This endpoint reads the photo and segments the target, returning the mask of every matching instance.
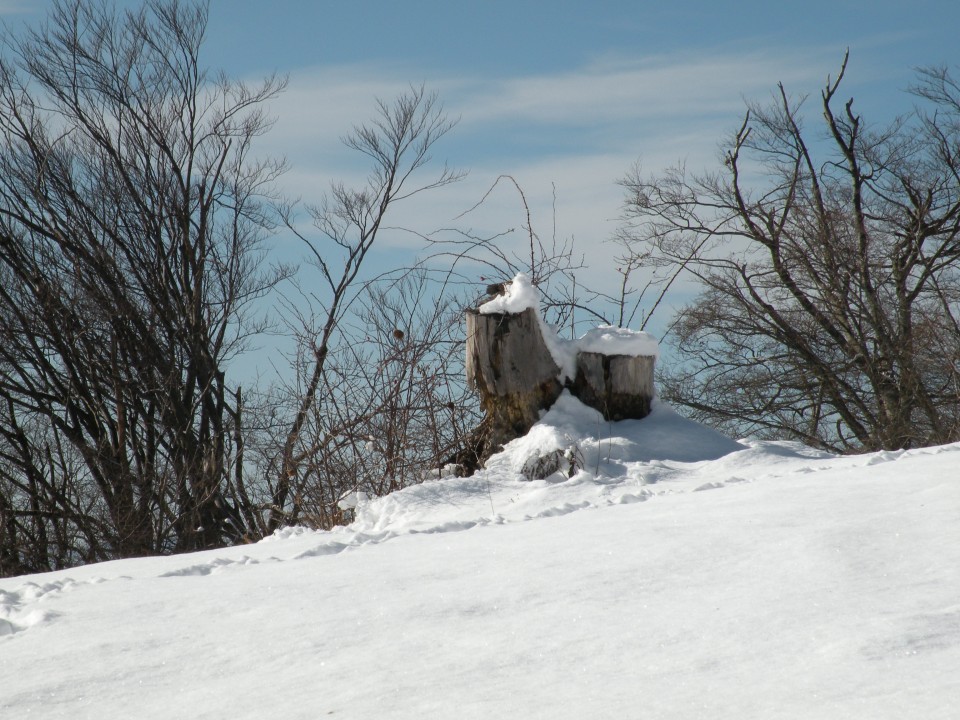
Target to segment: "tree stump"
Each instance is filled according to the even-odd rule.
[[[466,370],[468,385],[478,392],[486,417],[483,455],[487,457],[505,443],[526,433],[540,417],[540,412],[553,404],[564,388],[558,378],[560,370],[543,339],[536,311],[530,308],[519,313],[483,314],[473,309],[467,311]]]
[[[606,420],[639,419],[649,414],[654,393],[653,376],[655,360],[653,356],[610,355],[593,352],[579,352],[577,356],[577,375],[570,391],[585,404],[598,410]]]
[[[657,346],[655,340],[646,334],[604,326],[591,331],[577,342],[576,378],[566,377],[574,368],[561,371],[543,335],[537,311],[538,296],[525,276],[518,275],[513,282],[491,286],[488,291],[502,299],[485,302],[486,312],[475,309],[467,310],[466,370],[468,385],[479,394],[485,417],[453,462],[470,475],[506,443],[527,433],[566,388],[585,404],[596,409],[608,420],[642,418],[649,414],[654,393],[653,374]],[[545,472],[538,457],[530,469],[533,476]],[[556,351],[566,354],[573,349],[563,342]]]

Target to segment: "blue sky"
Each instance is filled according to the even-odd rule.
[[[828,73],[836,72],[846,47],[851,49],[848,90],[865,113],[892,114],[910,104],[902,92],[917,65],[959,62],[956,35],[960,22],[960,5],[950,0],[907,2],[822,1],[733,3],[679,0],[673,2],[481,0],[470,2],[422,0],[333,2],[213,0],[209,61],[245,76],[276,70],[291,74],[290,91],[273,107],[279,121],[273,141],[294,166],[289,182],[304,196],[349,168],[336,142],[349,126],[370,116],[373,96],[391,96],[413,81],[438,90],[451,113],[462,118],[459,126],[437,151],[438,157],[470,170],[470,179],[431,205],[435,217],[418,216],[422,228],[439,227],[477,200],[499,173],[514,175],[534,206],[534,226],[542,236],[553,234],[555,192],[557,236],[573,236],[582,250],[605,260],[605,242],[615,229],[622,195],[615,183],[638,159],[652,172],[683,159],[693,168],[712,163],[718,141],[740,122],[744,99],[764,99],[781,80],[795,94],[818,93]],[[513,226],[521,220],[515,198],[505,189],[490,213],[503,213],[502,226]]]
[[[264,152],[286,154],[292,168],[284,181],[287,191],[315,201],[334,178],[359,179],[364,169],[338,143],[343,133],[372,115],[375,97],[391,98],[413,82],[435,90],[460,124],[436,150],[435,157],[471,171],[465,182],[398,212],[397,222],[425,232],[445,225],[477,201],[500,173],[515,176],[530,200],[534,227],[541,236],[573,237],[591,265],[588,275],[599,284],[610,280],[613,251],[607,241],[616,228],[622,194],[615,182],[638,160],[651,173],[683,159],[694,170],[712,165],[718,141],[741,121],[745,99],[764,100],[781,80],[794,95],[811,94],[811,121],[816,119],[814,102],[829,72],[835,74],[847,46],[852,51],[844,95],[857,97],[855,106],[876,122],[908,109],[911,101],[904,93],[914,67],[938,63],[959,64],[960,4],[953,0],[757,2],[676,1],[651,3],[618,1],[405,1],[212,0],[206,63],[237,77],[253,79],[275,70],[291,77],[288,91],[270,107],[278,122],[261,146]],[[495,231],[523,224],[522,209],[515,194],[503,187],[473,221]],[[7,22],[30,22],[40,18],[50,1],[0,0],[0,12]],[[381,263],[399,262],[416,251],[408,235],[385,241]]]

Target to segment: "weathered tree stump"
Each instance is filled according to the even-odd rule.
[[[577,356],[577,374],[570,391],[585,404],[600,411],[606,420],[639,419],[649,414],[654,393],[653,376],[655,360],[653,356],[610,355],[593,352],[580,352]]]
[[[487,455],[506,442],[525,434],[539,418],[540,411],[551,406],[564,388],[558,379],[559,369],[543,339],[535,309],[529,308],[519,313],[483,314],[476,310],[467,310],[466,370],[468,385],[478,392],[485,414]]]
[[[548,347],[536,309],[540,297],[525,276],[519,275],[511,282],[492,286],[487,290],[496,297],[477,309],[467,310],[466,370],[468,385],[479,394],[485,417],[455,461],[470,474],[506,443],[527,433],[566,388],[585,404],[596,409],[608,420],[642,418],[649,414],[654,393],[653,372],[657,349],[655,340],[645,334],[617,328],[603,327],[594,329],[574,344],[555,341]],[[563,372],[551,352],[553,346],[568,366]],[[567,377],[575,371],[570,366],[576,350],[576,378]],[[536,475],[542,471],[538,466],[531,471]]]

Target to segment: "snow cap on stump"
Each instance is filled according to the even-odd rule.
[[[646,356],[659,358],[659,347],[658,342],[654,336],[645,332],[604,325],[590,330],[577,341],[577,348],[579,352],[595,353],[608,356],[619,355],[635,357]]]
[[[518,314],[528,309],[539,310],[540,293],[532,283],[527,275],[519,272],[511,281],[503,283],[498,289],[502,290],[502,294],[498,294],[492,299],[480,305],[478,311],[482,314]]]

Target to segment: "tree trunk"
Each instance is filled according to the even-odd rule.
[[[639,419],[649,414],[654,393],[653,376],[655,360],[653,356],[608,355],[591,352],[579,352],[577,359],[577,375],[570,391],[585,404],[600,411],[606,420],[615,421],[632,418]]]
[[[467,310],[466,372],[468,384],[479,393],[482,407],[486,413],[483,456],[488,456],[503,444],[526,433],[539,418],[540,412],[553,404],[563,388],[558,378],[560,369],[543,340],[535,310],[527,309],[518,314],[482,314],[475,310]]]

